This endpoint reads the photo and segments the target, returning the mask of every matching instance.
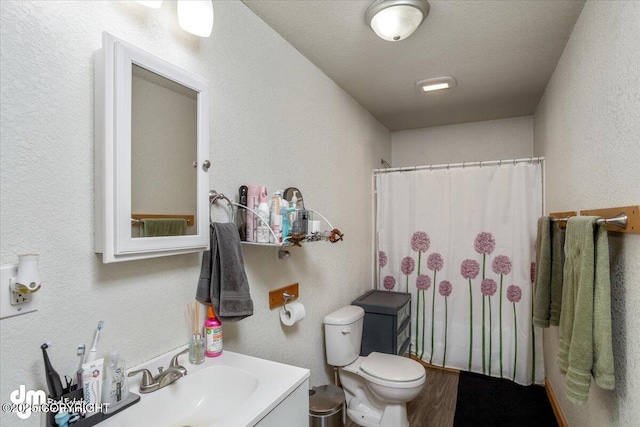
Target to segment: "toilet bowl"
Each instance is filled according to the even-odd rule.
[[[337,367],[341,383],[345,392],[348,417],[357,424],[366,427],[409,427],[406,407],[406,403],[414,399],[421,391],[425,382],[425,369],[421,364],[408,358],[395,355],[374,352],[365,357],[359,355],[361,342],[364,311],[360,306],[346,306],[328,315],[324,318],[327,361],[330,365]]]

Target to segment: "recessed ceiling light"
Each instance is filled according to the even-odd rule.
[[[432,78],[428,79],[419,81],[416,83],[416,87],[422,92],[430,92],[439,90],[448,89],[452,88],[456,86],[456,82],[454,78],[450,76],[445,76],[443,77]]]

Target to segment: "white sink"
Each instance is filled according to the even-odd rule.
[[[188,369],[188,374],[174,383],[154,392],[141,395],[141,401],[104,421],[100,427],[139,427],[144,426],[165,427],[234,427],[254,426],[303,383],[308,383],[309,370],[226,351],[225,350],[219,358],[207,358],[202,365],[189,365],[187,354],[181,357],[180,362]],[[170,358],[181,349],[178,349],[132,369],[146,368],[153,372],[157,372],[157,366],[167,366]],[[140,376],[130,379],[130,390],[137,394],[140,380]],[[300,409],[308,414],[308,407]]]

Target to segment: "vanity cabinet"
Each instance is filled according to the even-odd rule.
[[[95,55],[95,252],[102,254],[104,263],[150,258],[208,250],[209,244],[208,185],[209,154],[208,84],[206,80],[125,42],[107,33],[103,33],[103,46]]]
[[[410,330],[411,294],[378,290],[371,290],[351,303],[361,307],[365,310],[361,351],[361,356],[367,356],[372,352],[376,352],[399,355],[410,354]]]

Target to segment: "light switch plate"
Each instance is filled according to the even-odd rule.
[[[17,276],[18,270],[18,264],[8,264],[0,267],[0,319],[4,319],[10,317],[37,311],[38,307],[37,302],[38,297],[37,293],[31,295],[30,301],[19,305],[11,305],[10,300],[12,292],[10,291],[11,278]]]

